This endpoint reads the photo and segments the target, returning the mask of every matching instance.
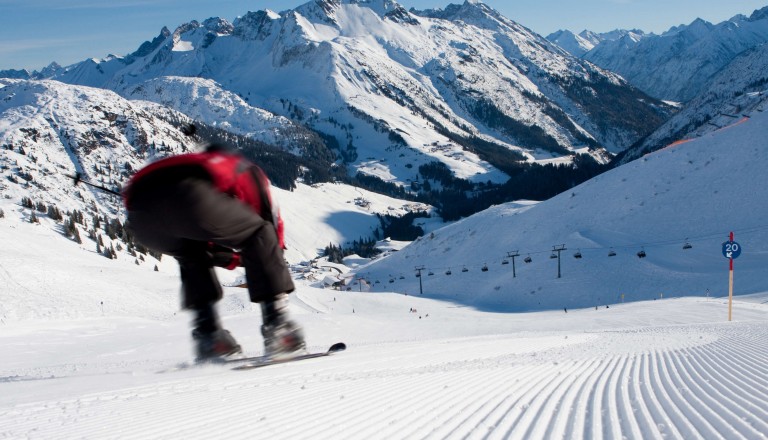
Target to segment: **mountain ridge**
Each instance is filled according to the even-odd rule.
[[[768,41],[768,7],[756,10],[748,16],[740,14],[716,24],[698,18],[686,25],[675,26],[660,34],[624,31],[622,38],[603,34],[592,48],[574,43],[575,33],[568,31],[551,34],[549,38],[563,42],[563,47],[573,54],[622,76],[635,86],[658,99],[682,102],[690,101],[706,88],[707,82],[738,55]]]
[[[344,164],[353,172],[375,175],[387,181],[408,184],[414,173],[400,164],[371,164],[367,157],[381,157],[382,147],[401,150],[402,160],[414,167],[434,161],[446,163],[459,177],[500,182],[499,161],[486,145],[520,161],[564,159],[588,149],[600,160],[626,148],[660,124],[672,109],[636,91],[619,77],[573,58],[551,43],[478,1],[449,6],[442,12],[407,11],[395,2],[315,1],[281,13],[270,11],[249,12],[231,23],[219,18],[188,22],[171,32],[166,28],[127,57],[85,61],[56,71],[51,77],[62,82],[108,88],[124,95],[145,81],[156,81],[163,77],[185,76],[209,79],[257,107],[337,138],[343,157],[358,157]],[[629,106],[636,118],[630,121],[620,116]],[[431,144],[448,145],[447,150],[433,151]],[[618,101],[610,96],[618,90],[624,96]],[[150,97],[169,104],[172,99]],[[176,103],[176,111],[188,112]]]

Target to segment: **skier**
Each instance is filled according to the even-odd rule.
[[[283,256],[283,224],[276,205],[269,194],[269,180],[260,168],[241,156],[218,145],[210,145],[202,152],[185,154],[162,159],[147,166],[136,173],[122,192],[128,213],[127,227],[136,240],[149,248],[175,257],[179,264],[182,285],[183,307],[194,312],[192,336],[198,361],[214,360],[240,353],[241,348],[229,332],[222,328],[214,304],[222,298],[222,290],[212,266],[244,266],[250,300],[261,304],[263,322],[261,327],[265,348],[265,355],[271,358],[285,357],[306,352],[302,329],[287,315],[287,295],[295,288]]]

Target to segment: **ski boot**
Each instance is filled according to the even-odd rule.
[[[192,332],[192,337],[195,344],[196,362],[216,361],[241,352],[241,347],[227,330],[221,328],[218,317],[212,304],[207,304],[195,309],[196,315],[193,322],[194,328]]]
[[[283,293],[278,295],[274,299],[261,303],[262,309],[263,324],[261,328],[261,332],[264,339],[265,352],[265,356],[270,359],[283,359],[307,353],[303,332],[300,326],[287,318],[287,295]]]
[[[286,321],[280,324],[272,325],[265,324],[260,328],[264,339],[265,351],[265,356],[270,359],[284,359],[300,355],[307,353],[302,329],[298,325],[291,321]]]
[[[198,328],[192,331],[192,337],[195,344],[196,358],[196,362],[203,362],[216,361],[242,352],[240,345],[235,341],[230,332],[224,329],[218,329],[211,333],[203,333]]]

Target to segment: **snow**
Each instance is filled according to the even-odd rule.
[[[280,205],[281,215],[290,223],[286,225],[286,259],[290,262],[295,263],[313,259],[329,244],[348,246],[353,240],[368,239],[381,224],[376,214],[387,214],[401,216],[410,211],[422,211],[431,212],[432,208],[428,205],[400,200],[347,185],[327,183],[310,186],[298,184],[296,189],[289,191],[273,188],[272,193]],[[295,226],[297,225],[314,225],[311,227]]]
[[[174,44],[172,51],[177,52],[185,52],[194,50],[194,46],[192,42],[181,40]]]
[[[306,332],[309,349],[319,352],[338,340],[347,342],[348,351],[329,357],[241,372],[217,364],[159,373],[190,362],[189,315],[179,311],[177,269],[170,258],[136,264],[122,252],[115,261],[96,254],[88,239],[81,246],[62,236],[60,225],[42,216],[40,224],[31,224],[17,200],[1,198],[0,251],[0,344],[4,351],[0,371],[0,438],[240,438],[255,439],[332,438],[765,438],[768,434],[768,292],[766,288],[765,170],[768,159],[759,141],[765,139],[768,116],[757,112],[744,123],[665,150],[619,168],[550,201],[507,204],[445,227],[361,271],[408,271],[409,290],[373,284],[375,292],[328,290],[296,270],[297,291],[290,296],[290,311]],[[545,248],[565,237],[569,246],[579,245],[594,268],[577,276],[572,257],[559,284],[543,278],[553,267],[527,268],[518,260],[521,279],[500,278],[475,270],[437,284],[433,276],[424,295],[415,294],[414,264],[452,264],[451,257],[434,252],[428,243],[453,237],[455,251],[471,258],[510,249],[507,237],[515,235],[520,250]],[[331,201],[362,196],[345,186],[328,184],[277,193],[286,217],[289,237],[342,236],[366,214],[354,203],[344,203],[345,212]],[[261,354],[260,310],[249,303],[244,288],[227,287],[218,308],[224,323],[250,355]],[[728,278],[718,247],[724,236],[697,242],[693,236],[728,230],[733,225],[745,248],[736,263],[733,321],[727,321],[727,292],[718,286],[706,294],[703,286]],[[563,308],[570,291],[608,286],[651,280],[654,299],[636,297]],[[546,292],[528,312],[509,313],[510,303],[487,295],[499,281],[522,282],[533,273]],[[683,238],[690,233],[695,253],[645,245],[649,256],[641,263],[632,255],[620,261],[597,256],[608,245]],[[373,210],[395,202],[363,193]],[[224,285],[243,273],[219,271]],[[463,240],[472,230],[488,239]],[[337,223],[317,219],[336,215]],[[548,260],[548,251],[534,260]]]
[[[290,144],[296,143],[291,136],[291,142],[286,141],[286,136],[279,134],[294,125],[287,118],[278,116],[264,110],[250,106],[247,102],[237,95],[224,89],[218,84],[211,80],[199,78],[173,77],[164,77],[148,80],[136,86],[127,88],[122,94],[130,100],[144,100],[158,103],[168,107],[178,109],[194,120],[205,121],[210,125],[235,133],[250,137],[272,145],[282,146],[288,150]],[[294,144],[290,148],[296,148]]]
[[[683,298],[615,305],[608,309],[559,310],[521,314],[483,312],[445,302],[391,293],[376,294],[322,290],[303,283],[291,298],[291,311],[305,327],[310,348],[320,351],[338,339],[348,342],[348,351],[332,357],[238,373],[220,365],[158,374],[190,359],[187,314],[175,313],[176,284],[172,271],[147,272],[98,257],[83,258],[80,251],[51,237],[28,232],[45,228],[22,223],[10,228],[6,219],[0,227],[4,244],[11,240],[10,233],[23,233],[31,247],[28,253],[1,253],[3,292],[24,290],[28,301],[40,301],[43,292],[57,292],[44,298],[59,310],[78,309],[83,317],[55,319],[48,317],[4,323],[1,338],[5,352],[0,374],[0,434],[9,438],[450,438],[464,437],[517,438],[585,437],[760,438],[767,434],[765,373],[768,299],[767,293],[737,299],[734,311],[736,322],[724,322],[726,303],[722,298]],[[250,354],[259,354],[258,311],[243,302],[243,289],[228,288],[221,309],[226,324]],[[14,258],[27,263],[35,260],[48,269],[63,266],[71,275],[55,285],[36,285],[46,277],[30,265],[11,265]],[[87,288],[93,308],[65,302],[87,282],[93,285]],[[53,243],[61,261],[34,246],[50,248]],[[161,302],[142,305],[153,293]],[[86,264],[64,264],[65,259]],[[104,312],[96,305],[104,299]]]
[[[398,253],[355,271],[374,283],[374,289],[413,293],[422,290],[425,295],[489,310],[525,311],[555,308],[577,308],[618,303],[621,297],[634,301],[673,296],[703,295],[708,289],[719,297],[728,292],[728,265],[720,250],[731,232],[751,258],[735,261],[737,287],[740,294],[763,292],[768,258],[765,245],[768,240],[768,207],[759,188],[768,187],[768,154],[764,140],[768,134],[768,114],[756,110],[741,122],[651,154],[603,174],[537,205],[501,204],[426,235]],[[420,266],[435,274],[417,279],[414,268]],[[566,247],[559,260],[551,258],[554,245]],[[397,282],[376,288],[375,280],[383,282],[394,276]],[[509,255],[518,250],[515,270]],[[646,258],[638,258],[639,251],[646,251]],[[692,244],[692,249],[682,249],[685,243]],[[522,262],[530,255],[532,263]],[[612,249],[617,255],[607,256]],[[573,258],[580,251],[582,258]]]

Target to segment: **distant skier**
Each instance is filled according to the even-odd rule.
[[[211,145],[204,152],[179,155],[155,162],[138,171],[125,188],[123,195],[128,213],[127,227],[136,240],[149,248],[175,257],[179,263],[182,286],[183,307],[194,312],[192,338],[195,345],[196,358],[200,361],[229,356],[241,352],[241,348],[229,332],[221,327],[214,304],[222,298],[222,290],[212,266],[244,266],[250,300],[261,304],[263,320],[261,331],[264,338],[265,354],[270,357],[285,356],[304,351],[305,345],[302,329],[287,316],[287,294],[295,289],[283,255],[283,224],[276,205],[270,196],[268,179],[259,167],[244,158],[217,145]]]

